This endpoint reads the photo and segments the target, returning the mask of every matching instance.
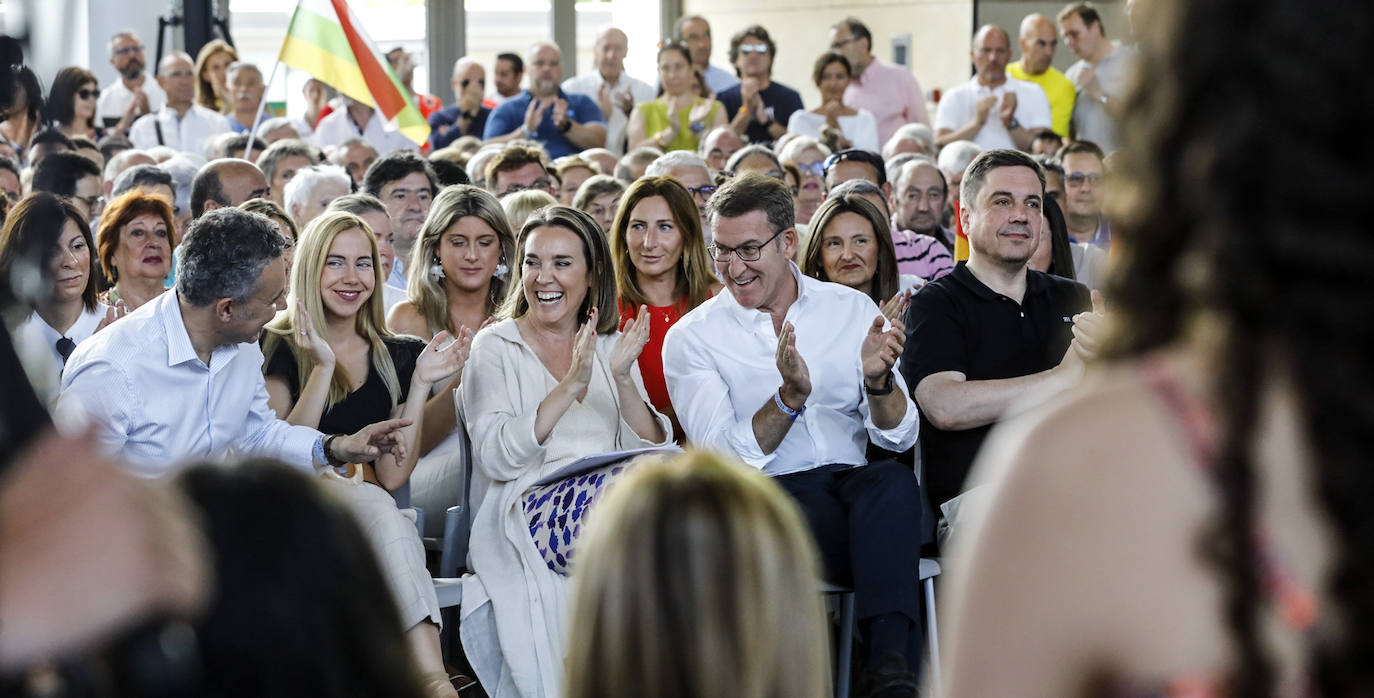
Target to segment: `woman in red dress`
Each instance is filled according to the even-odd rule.
[[[649,339],[638,360],[646,391],[654,407],[672,419],[675,441],[682,442],[684,434],[672,408],[663,374],[662,343],[667,330],[686,313],[709,298],[719,287],[706,252],[700,216],[693,197],[679,181],[670,177],[644,177],[636,181],[623,195],[611,232],[611,245],[622,326],[636,316],[641,306],[646,306],[651,320]]]

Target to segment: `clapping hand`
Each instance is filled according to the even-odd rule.
[[[563,381],[573,393],[576,400],[580,402],[586,395],[591,378],[592,366],[595,359],[596,325],[597,327],[598,310],[593,307],[586,322],[582,326],[574,337],[574,345],[571,364]]]
[[[1017,97],[1015,92],[1009,90],[1003,93],[999,114],[1003,124],[1009,127],[1012,120],[1013,120],[1017,104]]]
[[[534,98],[527,109],[524,122],[524,128],[526,132],[531,134],[536,133],[542,121],[543,113],[548,107],[542,99],[538,98]]]
[[[473,333],[465,327],[460,329],[458,337],[445,346],[450,337],[448,331],[442,331],[435,335],[422,351],[417,359],[413,379],[412,393],[418,389],[428,391],[429,387],[441,382],[461,371],[470,354]]]
[[[979,99],[975,105],[976,116],[975,121],[980,125],[985,123],[993,107],[997,102],[997,95],[988,95]]]
[[[617,381],[629,379],[632,375],[631,370],[649,339],[650,319],[646,305],[641,305],[637,315],[624,327],[616,341],[610,355],[610,365],[612,373]]]
[[[791,322],[785,322],[778,336],[778,343],[775,358],[778,369],[783,381],[778,394],[791,409],[798,409],[805,404],[812,388],[808,367],[795,345],[795,329]]]
[[[314,327],[303,300],[297,300],[293,314],[292,325],[296,333],[296,342],[299,349],[307,354],[317,365],[332,368],[335,363],[335,356],[331,346]]]
[[[886,382],[884,376],[890,372],[901,355],[905,341],[905,329],[901,318],[889,318],[881,315],[875,317],[861,346],[861,355],[862,369],[865,382],[870,385],[876,382],[881,383]],[[890,324],[887,330],[883,329],[885,324]]]
[[[1093,308],[1092,312],[1083,312],[1074,316],[1072,332],[1074,337],[1075,351],[1081,359],[1087,361],[1095,358],[1100,350],[1102,338],[1105,332],[1106,320],[1106,311],[1105,302],[1100,291],[1093,290],[1091,294]]]
[[[108,307],[104,317],[98,324],[92,334],[100,331],[114,322],[128,314],[126,307],[123,300],[119,300],[112,306]]]
[[[880,311],[883,317],[890,321],[900,321],[905,315],[906,311],[909,306],[912,292],[911,290],[900,291],[891,298],[884,302],[880,307]]]
[[[569,106],[567,101],[561,98],[554,98],[552,105],[552,119],[555,125],[562,124],[568,117],[568,110]]]

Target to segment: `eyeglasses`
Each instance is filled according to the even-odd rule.
[[[713,185],[705,185],[697,187],[687,187],[690,194],[702,199],[708,199],[716,191],[717,187]]]
[[[826,167],[822,160],[807,164],[796,164],[803,176],[808,176],[823,177]]]
[[[476,79],[464,79],[460,82],[460,86],[465,89],[472,83],[475,82],[479,86],[485,87],[485,82],[484,78],[478,78]]]
[[[746,243],[736,248],[732,248],[714,244],[707,247],[708,254],[715,262],[726,262],[733,253],[742,261],[756,261],[760,258],[762,249],[774,240],[787,229],[783,228],[762,243]]]
[[[61,357],[64,366],[76,347],[76,343],[71,339],[65,336],[58,339],[55,344],[55,348]]]
[[[1081,186],[1086,182],[1091,184],[1097,186],[1103,177],[1101,174],[1094,173],[1088,174],[1075,172],[1067,176],[1066,181],[1069,185],[1077,187]]]
[[[125,56],[143,52],[145,48],[143,44],[137,44],[135,45],[125,46],[113,50],[114,55]]]
[[[851,37],[834,42],[829,46],[833,50],[840,50],[845,46],[851,43],[857,39],[857,37],[851,36]]]
[[[528,185],[512,184],[505,189],[501,195],[502,196],[527,190],[535,190],[548,191],[552,185],[552,181],[547,178],[540,178]]]
[[[763,54],[768,53],[768,45],[763,43],[758,43],[754,44],[741,44],[739,47],[739,51],[744,54],[755,53]]]
[[[81,89],[76,91],[76,95],[81,99],[92,99],[98,97],[100,91],[92,89]]]

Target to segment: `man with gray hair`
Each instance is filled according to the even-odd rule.
[[[701,139],[698,149],[698,154],[702,157],[713,172],[721,172],[726,170],[726,165],[736,152],[744,148],[746,144],[740,135],[728,126],[723,126],[711,130]]]
[[[302,137],[293,121],[286,117],[272,117],[263,120],[254,130],[255,139],[269,146],[279,141],[289,139],[298,139]]]
[[[1083,285],[1026,268],[1043,232],[1044,175],[1031,156],[1007,148],[982,152],[970,165],[962,183],[961,219],[971,247],[968,261],[959,263],[950,274],[925,286],[912,300],[907,316],[908,338],[900,368],[921,412],[923,483],[933,505],[939,507],[961,493],[973,460],[992,426],[1077,384],[1083,375],[1083,361],[1097,348],[1101,311],[1088,313],[1098,302]]]
[[[169,173],[173,180],[173,186],[176,196],[174,208],[177,233],[177,241],[183,237],[192,218],[191,211],[191,194],[195,177],[201,167],[192,156],[182,155],[159,164],[158,167]]]
[[[706,222],[707,203],[716,189],[710,170],[705,161],[689,151],[672,151],[655,159],[645,170],[645,176],[664,176],[673,177],[683,184],[693,196],[702,219],[704,236],[707,244],[711,243],[710,229]]]
[[[960,187],[965,171],[970,163],[982,152],[982,148],[971,141],[957,141],[944,146],[941,150],[938,158],[937,165],[946,180],[949,190],[949,200],[950,204],[959,202],[961,191]]]
[[[166,94],[165,105],[157,111],[143,115],[130,127],[129,138],[135,148],[147,150],[157,146],[166,146],[181,152],[201,153],[208,140],[217,135],[232,131],[230,123],[225,116],[193,103],[195,84],[194,62],[185,52],[171,52],[161,60],[158,66],[157,80]]]
[[[853,585],[858,618],[871,644],[865,695],[914,697],[921,652],[918,570],[922,513],[920,488],[911,468],[890,460],[870,463],[865,452],[869,442],[898,453],[910,448],[917,439],[917,413],[894,366],[905,338],[900,318],[888,319],[865,293],[802,275],[793,260],[799,244],[791,192],[782,181],[753,172],[732,178],[712,197],[709,213],[716,240],[707,250],[726,289],[683,316],[666,334],[663,349],[664,374],[673,405],[689,439],[698,446],[732,452],[776,481],[798,503],[819,545],[827,579]]]
[[[936,239],[949,251],[953,252],[955,244],[955,234],[943,225],[944,215],[949,188],[943,175],[937,166],[927,159],[918,159],[907,163],[898,170],[890,196],[894,224],[899,228]]]
[[[86,424],[94,425],[96,442],[142,477],[169,475],[187,461],[242,452],[266,455],[304,469],[355,462],[370,462],[388,452],[404,457],[400,431],[410,420],[391,420],[367,426],[353,435],[328,435],[278,419],[270,406],[262,372],[263,356],[256,342],[264,325],[285,307],[286,277],[281,234],[268,218],[232,208],[210,213],[194,222],[178,249],[177,286],[79,345],[67,362],[55,411],[59,422],[75,430]]]
[[[914,153],[933,157],[935,154],[934,135],[929,126],[920,123],[904,124],[896,130],[883,146],[882,151],[882,157],[886,160],[904,153]]]
[[[162,88],[145,74],[146,62],[145,46],[140,38],[130,30],[114,33],[109,42],[109,62],[119,74],[120,78],[102,90],[98,98],[96,115],[106,128],[116,121],[118,128],[127,130],[138,117],[162,109],[167,99]]]
[[[139,165],[154,165],[158,163],[144,151],[136,149],[127,149],[120,152],[106,162],[102,175],[102,181],[103,192],[108,200],[114,198],[112,193],[114,181],[126,170]]]
[[[159,195],[165,197],[173,206],[174,216],[177,212],[175,203],[176,199],[176,188],[172,176],[158,165],[139,165],[125,171],[117,178],[112,187],[111,200],[131,190],[137,189],[147,193]]]
[[[350,181],[345,171],[337,165],[319,165],[307,167],[299,171],[295,175],[285,186],[283,194],[283,207],[302,232],[308,224],[325,211],[331,202],[350,193]],[[390,273],[389,267],[385,270]]]
[[[272,143],[257,159],[256,164],[267,179],[270,190],[270,199],[280,206],[285,206],[284,194],[287,184],[298,171],[318,164],[324,159],[318,149],[302,140],[291,138]]]
[[[630,151],[620,158],[614,171],[615,177],[628,185],[644,175],[650,163],[662,156],[663,152],[655,148],[647,146],[641,146]]]
[[[331,150],[329,157],[329,163],[343,167],[352,181],[355,188],[360,185],[367,171],[379,156],[378,150],[362,137],[354,136],[344,140]]]
[[[626,146],[625,141],[629,115],[635,104],[651,101],[656,96],[654,87],[627,74],[623,67],[628,48],[628,38],[622,30],[608,26],[597,35],[593,48],[594,69],[588,73],[567,79],[561,86],[565,92],[584,95],[595,100],[606,121],[606,148],[617,154],[624,153]]]

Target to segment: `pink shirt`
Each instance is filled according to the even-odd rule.
[[[866,109],[876,117],[880,144],[885,143],[899,127],[907,123],[918,122],[929,125],[930,121],[925,102],[924,94],[913,75],[905,67],[884,62],[875,58],[857,79],[851,81],[844,94],[844,104],[855,109]]]

